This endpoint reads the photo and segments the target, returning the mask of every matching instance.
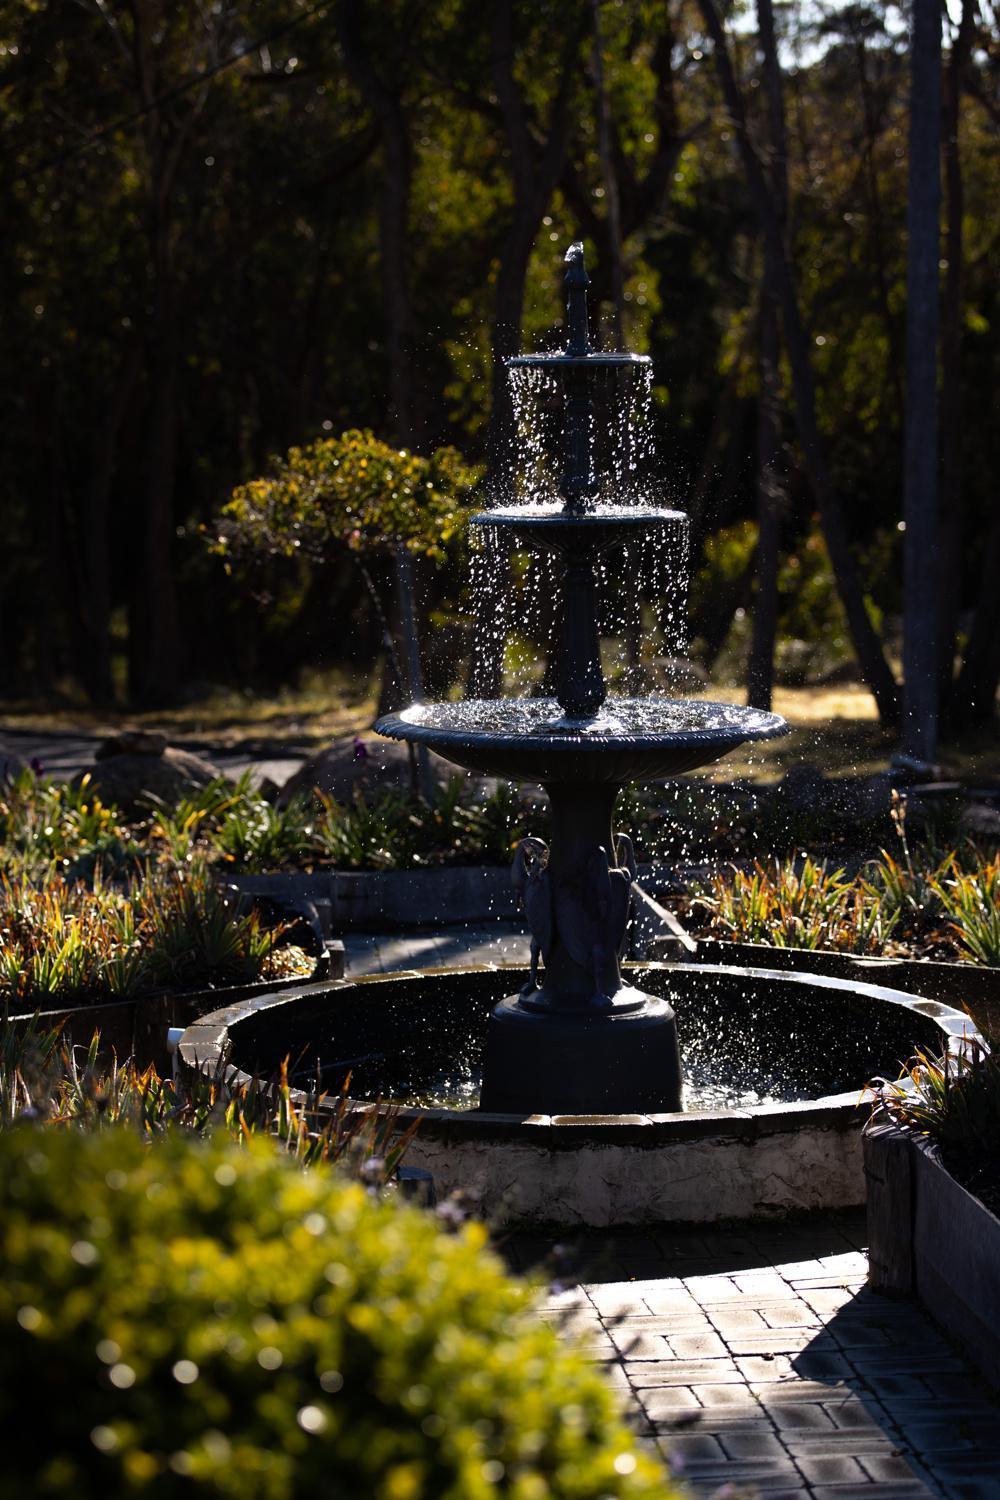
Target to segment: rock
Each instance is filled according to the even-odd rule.
[[[410,758],[407,745],[372,735],[348,737],[338,740],[306,761],[283,786],[277,798],[278,806],[285,807],[295,796],[306,796],[315,790],[339,803],[349,803],[358,792],[368,795],[391,790],[409,792],[412,784]],[[451,775],[462,774],[431,753],[429,757],[435,779],[443,784]]]
[[[13,781],[27,769],[25,762],[19,756],[4,745],[0,744],[0,785],[6,785]]]
[[[804,811],[819,811],[829,806],[834,789],[832,784],[821,770],[806,761],[790,768],[775,788],[773,795],[787,810]]]
[[[153,798],[171,806],[225,774],[208,760],[189,752],[165,745],[158,750],[136,751],[117,749],[98,758],[90,770],[75,777],[73,784],[79,786],[84,774],[89,775],[92,788],[104,804],[117,806],[126,817],[140,817],[148,812]]]
[[[985,802],[972,802],[965,807],[959,817],[959,827],[962,833],[976,838],[993,842],[1000,842],[1000,809]]]
[[[841,818],[855,820],[860,823],[870,823],[889,815],[892,803],[893,782],[888,772],[880,772],[868,776],[839,778],[830,784],[831,804]]]
[[[168,747],[168,741],[165,735],[157,731],[139,730],[126,730],[105,739],[99,746],[95,753],[95,759],[101,761],[123,755],[162,756]]]

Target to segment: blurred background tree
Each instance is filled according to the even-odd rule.
[[[499,367],[504,353],[550,343],[560,315],[560,251],[581,232],[587,242],[598,336],[653,355],[659,491],[692,516],[693,651],[749,684],[754,702],[767,702],[774,682],[847,672],[856,658],[887,722],[900,714],[911,7],[876,0],[826,4],[673,0],[224,0],[203,7],[158,0],[7,0],[0,8],[0,348],[1,503],[6,547],[0,560],[0,698],[113,705],[170,703],[224,683],[266,691],[317,664],[360,664],[381,654],[384,628],[343,547],[276,567],[266,601],[225,586],[201,534],[236,486],[269,471],[270,455],[356,428],[424,456],[450,444],[499,486],[508,468],[510,419]],[[1000,132],[1000,46],[996,0],[948,0],[942,31],[939,438],[934,490],[940,540],[934,596],[909,606],[935,611],[937,699],[946,727],[989,719],[1000,674],[1000,512],[995,504]],[[424,621],[469,611],[457,572],[418,567],[408,583]]]

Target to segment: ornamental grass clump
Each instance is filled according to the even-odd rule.
[[[236,915],[207,873],[195,869],[182,875],[148,868],[141,878],[124,885],[71,883],[55,870],[33,881],[23,876],[0,876],[0,1006],[19,1012],[113,998],[125,999],[157,991],[247,983],[289,972],[280,947],[281,930],[264,928],[256,913]]]
[[[114,864],[135,850],[130,832],[117,809],[105,805],[91,787],[88,776],[77,786],[52,782],[26,769],[0,787],[0,871],[31,878],[44,873],[53,863],[65,870],[81,857],[102,858]]]
[[[0,1500],[26,1497],[231,1496],[240,1500],[310,1500],[321,1495],[398,1500],[663,1500],[672,1492],[660,1466],[638,1452],[603,1379],[536,1317],[531,1290],[509,1278],[485,1248],[485,1230],[473,1225],[448,1235],[429,1214],[386,1201],[326,1170],[303,1171],[265,1146],[193,1142],[173,1133],[151,1150],[132,1132],[55,1131],[24,1127],[0,1133],[0,1428],[11,1435],[0,1471]],[[45,1441],[28,1441],[43,1412]]]
[[[345,1092],[331,1097],[318,1087],[292,1089],[287,1060],[274,1078],[233,1078],[223,1064],[211,1072],[182,1070],[174,1076],[162,1076],[154,1066],[139,1067],[134,1058],[109,1057],[96,1030],[87,1049],[66,1044],[58,1027],[47,1028],[34,1017],[20,1025],[0,1016],[0,1127],[31,1121],[60,1128],[128,1128],[153,1141],[178,1130],[198,1135],[226,1133],[238,1144],[266,1135],[304,1165],[335,1162],[349,1168],[370,1184],[390,1181],[413,1137],[415,1125],[403,1128],[396,1106],[373,1110],[354,1106]]]
[[[823,948],[860,954],[880,952],[897,919],[891,914],[884,914],[877,895],[867,881],[852,880],[843,869],[830,870],[824,861],[814,861],[807,855],[798,860],[759,862],[748,872],[737,869],[715,876],[699,901],[709,912],[713,930],[739,941],[813,950]]]
[[[878,1080],[869,1086],[874,1103],[873,1122],[888,1122],[929,1138],[939,1146],[947,1169],[994,1212],[1000,1216],[1000,1050],[991,1051],[975,1039],[968,1039],[960,1050],[940,1057],[920,1049],[909,1062],[897,1082]]]

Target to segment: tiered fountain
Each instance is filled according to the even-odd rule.
[[[551,804],[552,846],[530,838],[520,846],[514,865],[532,936],[532,972],[525,989],[495,1007],[488,1030],[481,1101],[486,1110],[561,1113],[603,1110],[647,1113],[681,1108],[682,1080],[672,1005],[623,982],[620,968],[635,872],[629,840],[612,832],[614,805],[623,783],[666,778],[709,763],[744,741],[784,734],[787,724],[775,715],[729,705],[651,697],[607,700],[597,616],[597,564],[604,555],[686,521],[677,510],[614,503],[594,466],[595,384],[617,367],[650,363],[645,356],[596,352],[590,348],[583,246],[575,243],[566,255],[566,345],[561,353],[512,359],[513,369],[542,371],[562,395],[563,445],[558,504],[518,504],[477,515],[474,525],[509,529],[528,549],[555,553],[562,563],[562,617],[556,698],[420,704],[378,720],[378,733],[423,744],[460,767],[544,784]]]
[[[784,733],[781,718],[741,707],[658,697],[607,699],[596,616],[600,561],[636,538],[662,536],[685,521],[676,511],[642,505],[631,493],[609,494],[606,477],[595,473],[594,401],[610,376],[640,372],[649,361],[590,349],[582,247],[568,253],[566,350],[512,361],[515,375],[557,394],[563,443],[556,493],[475,517],[562,566],[561,642],[553,662],[556,696],[416,705],[378,721],[380,733],[426,745],[459,767],[543,784],[551,801],[552,844],[523,840],[512,871],[531,927],[529,971],[480,966],[369,977],[248,999],[190,1025],[179,1044],[182,1067],[272,1076],[286,1058],[303,1089],[318,1079],[321,1110],[346,1087],[359,1109],[402,1108],[399,1123],[419,1122],[406,1161],[432,1172],[438,1191],[471,1190],[494,1219],[566,1225],[712,1219],[863,1203],[859,1098],[866,1079],[892,1071],[916,1046],[960,1046],[969,1018],[947,1007],[858,979],[837,980],[808,973],[688,964],[622,965],[635,868],[628,840],[611,831],[616,796],[624,783],[668,778],[713,761],[740,743]]]

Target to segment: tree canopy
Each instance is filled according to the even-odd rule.
[[[278,612],[221,587],[203,536],[224,504],[274,506],[298,479],[314,499],[321,473],[346,522],[350,486],[363,525],[321,519],[344,551],[394,517],[366,500],[360,459],[335,470],[340,432],[451,465],[453,488],[417,517],[395,516],[412,545],[480,465],[502,480],[509,423],[499,371],[503,354],[550,344],[560,316],[561,250],[582,233],[592,269],[593,325],[606,348],[619,322],[628,347],[653,355],[659,489],[690,510],[695,570],[713,564],[705,545],[724,528],[759,525],[760,393],[769,392],[771,538],[726,588],[703,588],[695,635],[711,643],[764,588],[783,590],[818,521],[845,610],[842,655],[868,651],[867,671],[893,674],[902,606],[902,513],[906,363],[909,9],[873,0],[804,7],[768,6],[669,0],[327,0],[224,0],[199,8],[154,0],[31,0],[0,12],[0,288],[3,556],[0,562],[1,694],[7,698],[67,691],[98,701],[163,701],[208,679],[268,685],[344,639],[379,650],[380,626],[338,562],[289,564]],[[957,662],[965,713],[990,713],[1000,666],[994,578],[1000,555],[995,499],[1000,130],[998,17],[994,0],[961,0],[944,23],[941,248],[941,681]],[[752,171],[756,160],[779,212],[770,231]],[[776,299],[779,345],[767,359],[767,296]],[[274,452],[290,456],[259,487]],[[468,607],[451,579],[450,606]]]

